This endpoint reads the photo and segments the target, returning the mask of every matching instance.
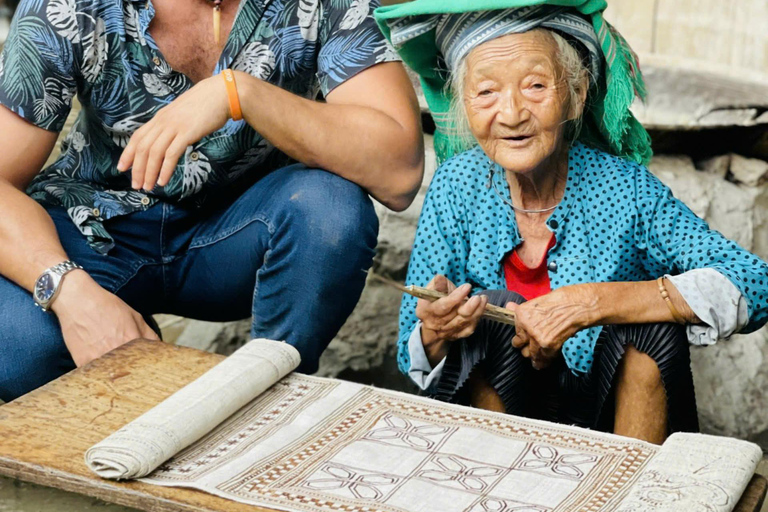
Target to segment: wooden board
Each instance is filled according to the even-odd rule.
[[[130,343],[83,367],[15,401],[0,407],[0,475],[95,497],[110,502],[150,512],[269,512],[265,509],[234,502],[193,490],[154,486],[138,482],[119,483],[100,479],[90,472],[83,461],[85,450],[134,419],[218,363],[223,357],[192,349],[139,340]],[[765,497],[766,483],[764,478],[756,476],[737,507],[737,512],[757,512]]]
[[[194,490],[160,487],[137,482],[119,483],[100,479],[88,469],[84,462],[84,453],[89,447],[105,438],[217,364],[223,357],[188,348],[176,347],[159,342],[134,341],[79,369],[13,402],[0,406],[0,475],[95,497],[105,501],[153,512],[187,511],[192,512],[252,512],[269,510],[234,502]]]

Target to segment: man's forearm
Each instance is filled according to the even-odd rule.
[[[401,211],[410,204],[420,184],[423,170],[423,149],[419,132],[374,107],[346,104],[322,103],[305,99],[243,73],[236,73],[244,119],[258,132],[286,154],[309,166],[328,170],[360,185],[386,206]]]
[[[44,270],[67,259],[67,255],[60,242],[52,219],[42,207],[4,179],[0,178],[0,203],[2,210],[0,217],[0,274],[15,282],[27,290],[32,291],[35,281]]]

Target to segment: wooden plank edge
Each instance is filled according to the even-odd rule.
[[[762,506],[765,500],[768,489],[768,480],[760,474],[755,474],[750,481],[740,499],[732,511],[737,512],[760,512]]]
[[[115,485],[107,480],[95,480],[34,464],[23,464],[5,457],[0,457],[0,475],[30,483],[96,498],[106,502],[138,509],[147,512],[221,512],[220,510],[198,507],[122,486]],[[183,488],[182,490],[203,493],[194,489]]]

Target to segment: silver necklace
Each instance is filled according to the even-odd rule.
[[[489,183],[493,188],[496,194],[515,211],[528,214],[532,214],[545,213],[556,209],[560,202],[548,208],[540,209],[525,209],[514,205],[509,198],[507,198],[505,194],[501,193],[498,189],[493,178],[495,170],[494,171],[495,164],[491,162],[489,170]]]

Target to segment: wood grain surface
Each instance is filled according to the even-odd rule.
[[[270,510],[237,503],[194,490],[161,487],[137,482],[116,482],[100,479],[88,469],[84,462],[84,454],[87,449],[151,408],[217,364],[223,357],[192,349],[172,346],[164,343],[137,340],[117,349],[103,357],[13,402],[0,406],[0,474],[21,480],[91,496],[110,502],[152,512],[188,511],[193,512],[253,512]]]
[[[151,408],[217,364],[223,357],[192,349],[168,345],[164,343],[137,340],[117,349],[103,357],[13,402],[0,406],[0,475],[98,498],[102,500],[151,512],[266,512],[270,510],[238,503],[193,490],[155,486],[137,482],[115,482],[97,478],[84,464],[84,454],[87,449]],[[739,512],[757,512],[764,499],[768,485],[763,477],[756,475],[735,510]]]

